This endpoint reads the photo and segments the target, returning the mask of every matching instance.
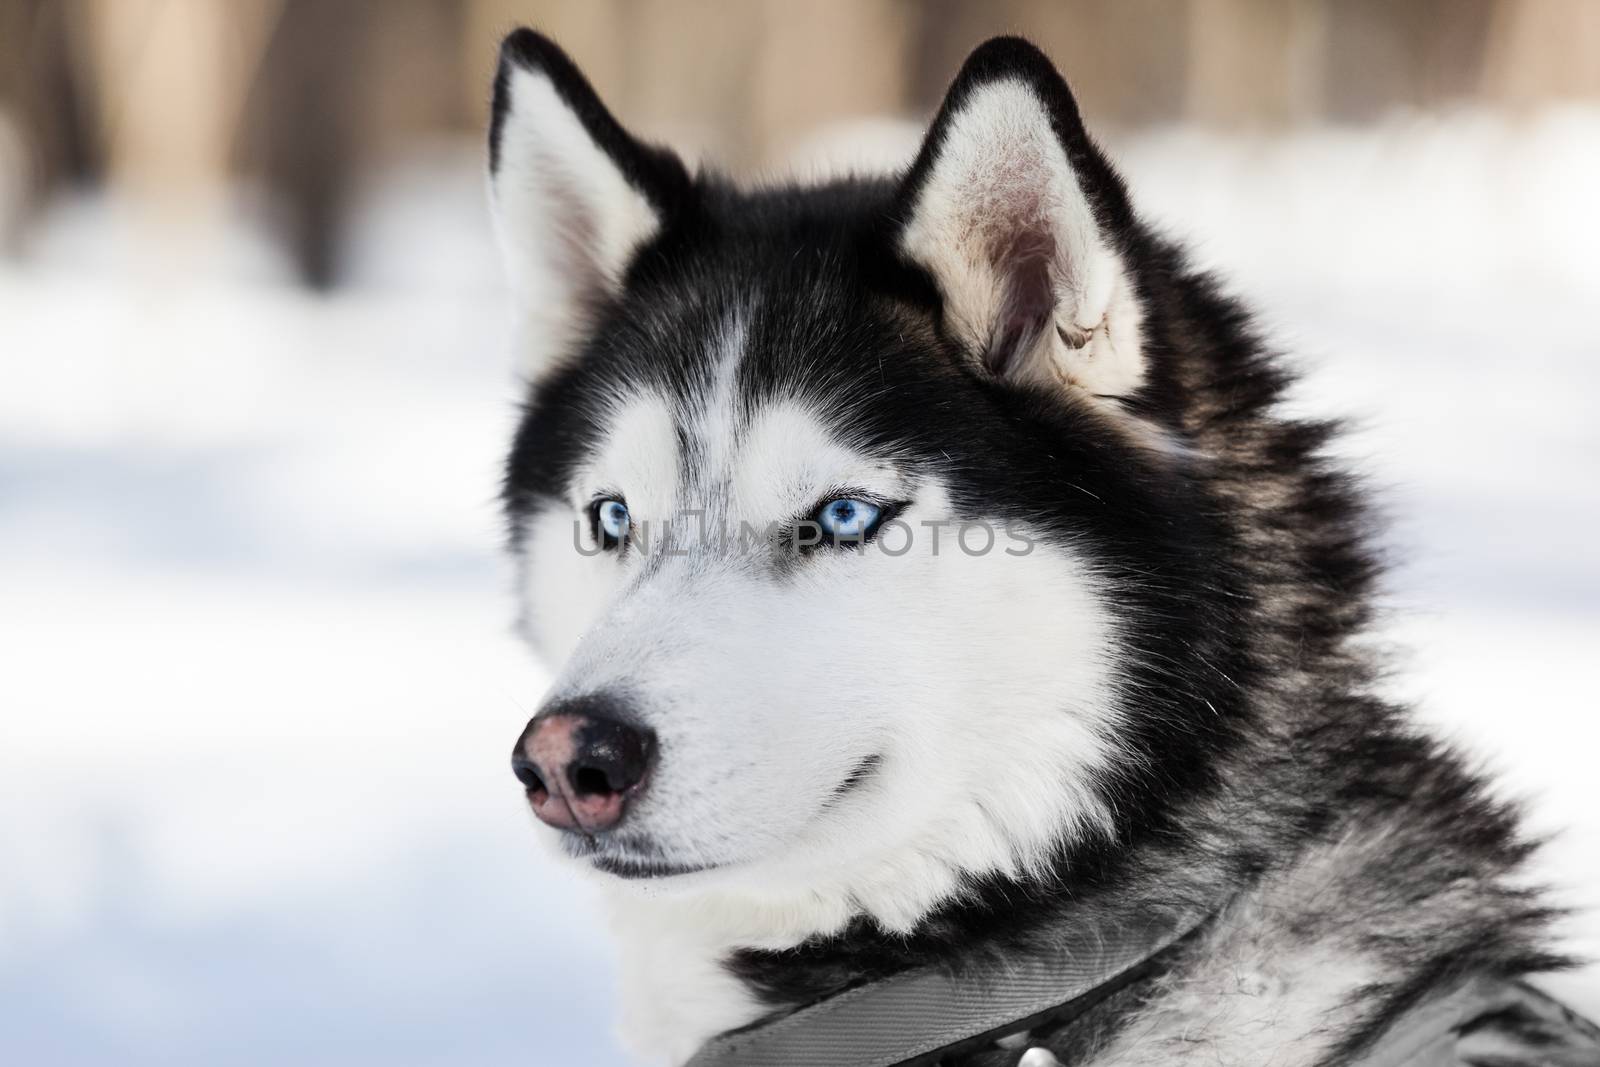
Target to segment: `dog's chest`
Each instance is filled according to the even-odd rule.
[[[732,949],[721,927],[664,902],[635,902],[611,908],[611,922],[619,947],[620,1036],[631,1052],[645,1062],[681,1063],[689,1058],[709,1037],[750,1023],[767,1011],[721,963]]]

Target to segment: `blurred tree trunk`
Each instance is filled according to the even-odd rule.
[[[1473,97],[1479,89],[1495,0],[1341,0],[1326,4],[1328,41],[1324,76],[1325,118],[1355,122],[1376,120],[1393,108],[1435,107]]]
[[[283,0],[241,123],[236,158],[243,169],[260,175],[284,199],[290,251],[304,280],[319,288],[331,283],[334,271],[339,223],[354,164],[365,132],[355,107],[363,65],[363,45],[372,31],[374,8],[362,0]]]
[[[1481,89],[1486,97],[1524,109],[1553,101],[1595,100],[1600,97],[1600,3],[1595,0],[1500,0],[1495,4]]]
[[[746,159],[772,161],[781,158],[788,146],[827,123],[851,118],[904,115],[912,106],[910,95],[911,52],[915,42],[912,30],[919,6],[906,0],[823,0],[802,5],[783,0],[766,0],[761,4],[762,36],[745,123],[751,134],[746,149]]]
[[[285,203],[292,255],[304,280],[320,288],[336,281],[342,221],[353,184],[363,165],[376,155],[425,133],[463,128],[473,114],[457,91],[468,56],[464,45],[468,10],[447,0],[283,0],[252,92],[238,143],[239,168],[263,176]]]
[[[1314,119],[1323,104],[1324,49],[1327,13],[1322,0],[1189,0],[1189,59],[1186,116],[1213,126],[1250,125],[1280,126]]]
[[[14,205],[0,204],[0,252],[14,245],[22,215],[37,206],[50,189],[68,183],[82,182],[101,175],[104,163],[100,140],[96,133],[92,103],[81,90],[86,80],[78,75],[82,48],[73,48],[82,27],[81,6],[50,0],[0,0],[0,110],[15,124],[16,150]]]

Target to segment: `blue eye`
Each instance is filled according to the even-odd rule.
[[[612,547],[626,541],[630,527],[630,516],[627,506],[619,500],[608,499],[599,502],[595,513],[598,538],[605,547]]]
[[[880,506],[859,498],[842,498],[825,503],[816,514],[815,520],[822,531],[835,540],[861,540],[870,534],[876,526],[882,510]]]

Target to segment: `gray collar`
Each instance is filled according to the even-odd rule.
[[[1192,913],[1136,925],[1059,926],[1040,935],[1050,945],[1038,952],[955,974],[932,968],[917,969],[858,986],[787,1015],[713,1038],[684,1067],[929,1067],[945,1057],[991,1047],[998,1039],[1048,1024],[1058,1035],[1111,997],[1163,973],[1223,908],[1197,917]],[[1522,982],[1482,975],[1435,991],[1395,1019],[1353,1063],[1363,1067],[1456,1067],[1476,1060],[1464,1046],[1488,1036],[1517,1062],[1600,1065],[1600,1028]],[[1052,1055],[1023,1056],[1021,1063],[1057,1063]]]
[[[1045,931],[1040,939],[1049,942],[1034,954],[1007,957],[956,974],[934,967],[919,968],[854,987],[786,1015],[712,1038],[684,1067],[889,1067],[936,1062],[941,1057],[979,1048],[1047,1022],[1058,1026],[1079,1017],[1111,995],[1165,969],[1180,943],[1195,935],[1217,912],[1152,919],[1142,923],[1066,925]]]

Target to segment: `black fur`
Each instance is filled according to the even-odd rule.
[[[668,150],[644,144],[630,135],[616,120],[566,53],[549,39],[525,27],[509,34],[502,43],[494,84],[489,133],[490,174],[498,173],[503,132],[510,103],[510,76],[516,68],[545,73],[561,98],[578,118],[593,141],[613,160],[622,174],[649,199],[656,209],[666,213],[680,209],[689,196],[690,179],[680,160]]]
[[[1378,664],[1359,640],[1370,621],[1378,561],[1359,485],[1324,452],[1336,426],[1284,417],[1277,409],[1291,375],[1254,329],[1245,308],[1137,218],[1122,181],[1086,133],[1071,94],[1044,56],[1024,41],[1003,38],[979,48],[959,74],[918,158],[904,176],[741,191],[713,172],[689,177],[674,157],[631,140],[558,48],[528,30],[506,40],[491,133],[491,158],[501,132],[508,62],[544,69],[601,145],[663,213],[661,233],[644,248],[583,348],[531,394],[506,467],[505,500],[515,541],[530,510],[559,496],[573,461],[595,442],[595,400],[608,380],[651,382],[687,400],[705,385],[707,339],[735,306],[753,309],[738,387],[751,403],[779,391],[816,395],[849,437],[948,482],[964,515],[1024,520],[1079,545],[1118,591],[1131,652],[1122,678],[1129,758],[1103,788],[1118,820],[1115,836],[1061,849],[1046,880],[984,879],[909,936],[888,935],[863,918],[846,933],[783,952],[742,952],[727,965],[778,1011],[912,965],[955,963],[1009,951],[1069,909],[1118,913],[1216,901],[1291,864],[1309,849],[1381,825],[1397,840],[1330,884],[1326,909],[1295,918],[1306,942],[1333,935],[1397,965],[1410,980],[1370,990],[1333,1063],[1352,1055],[1427,991],[1460,974],[1514,975],[1561,965],[1542,941],[1551,910],[1505,880],[1529,855],[1513,810],[1489,800],[1480,781],[1452,752],[1413,731],[1402,711],[1372,695]],[[1041,97],[1107,236],[1132,270],[1144,304],[1148,383],[1124,404],[1126,417],[1158,426],[1187,449],[1170,455],[1143,448],[1103,410],[998,379],[943,329],[937,285],[896,251],[896,238],[954,111],[972,88],[999,77],[1023,78]],[[1442,926],[1427,920],[1435,900],[1467,880],[1471,899]],[[1364,927],[1350,915],[1386,915]]]

